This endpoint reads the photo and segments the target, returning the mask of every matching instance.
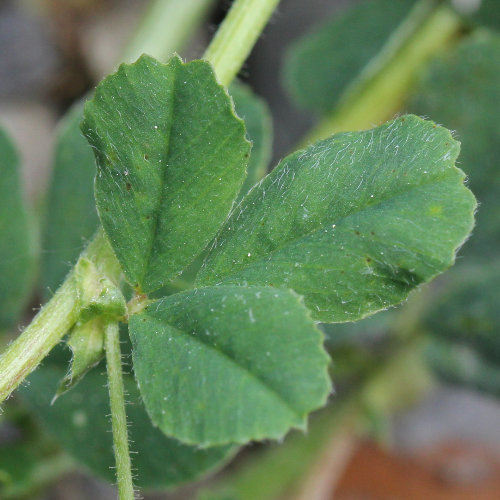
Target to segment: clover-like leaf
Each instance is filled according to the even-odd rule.
[[[116,73],[108,77],[97,87],[94,98],[86,104],[82,129],[95,151],[98,169],[95,186],[96,201],[101,222],[127,278],[135,288],[147,293],[161,287],[186,268],[211,240],[228,214],[244,180],[250,145],[246,140],[244,124],[234,113],[232,102],[225,89],[218,84],[211,67],[206,61],[195,61],[185,64],[176,56],[165,65],[147,56],[143,56],[133,65],[122,64]]]
[[[80,463],[97,475],[111,482],[115,481],[115,476],[111,424],[108,417],[109,411],[109,396],[106,384],[106,378],[102,370],[96,369],[86,375],[80,383],[50,405],[54,390],[65,372],[64,365],[49,360],[29,377],[29,387],[21,387],[20,394],[44,426],[63,447],[70,454]],[[129,425],[129,436],[133,453],[132,459],[135,475],[135,484],[142,488],[159,488],[172,487],[192,480],[222,464],[235,452],[233,447],[221,447],[204,450],[184,445],[177,441],[166,437],[157,429],[152,426],[141,400],[136,384],[130,375],[125,375],[124,381],[127,398],[127,418]]]
[[[57,138],[52,176],[48,194],[43,239],[43,252],[41,262],[41,277],[43,292],[47,299],[57,289],[85,246],[85,241],[90,238],[97,229],[98,219],[93,192],[93,187],[96,171],[94,155],[90,146],[80,130],[80,124],[83,118],[83,106],[79,103],[69,112],[60,125]]]
[[[309,109],[323,115],[333,109],[350,83],[363,71],[389,40],[393,32],[400,24],[409,12],[416,0],[367,0],[339,14],[335,13],[333,17],[313,32],[301,38],[289,48],[285,64],[283,81],[295,101],[304,108]]]
[[[262,285],[291,288],[303,296],[315,319],[325,322],[351,321],[403,301],[411,290],[442,272],[454,262],[455,252],[472,230],[475,199],[464,185],[464,175],[454,164],[460,148],[448,130],[414,116],[405,116],[369,131],[338,134],[287,157],[258,185],[235,208],[218,235],[197,279],[199,285],[228,284]]]
[[[34,277],[35,265],[35,247],[21,188],[18,153],[8,137],[2,129],[0,129],[0,330],[11,327],[19,318],[26,303]]]
[[[146,408],[152,420],[163,432],[184,442],[206,446],[282,437],[291,427],[305,428],[307,414],[323,405],[330,389],[327,367],[329,359],[322,347],[322,336],[297,296],[290,291],[259,287],[220,286],[189,291],[167,297],[150,305],[141,313],[130,318],[130,331],[133,347],[134,370]]]

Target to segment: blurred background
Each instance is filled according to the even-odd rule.
[[[397,404],[389,403],[379,387],[371,387],[366,401],[377,401],[371,406],[365,402],[363,432],[354,431],[350,423],[358,420],[347,413],[335,427],[339,432],[324,431],[335,426],[322,422],[322,414],[312,418],[311,429],[322,428],[314,449],[305,451],[302,443],[280,454],[278,445],[254,445],[241,452],[229,467],[201,483],[204,487],[216,489],[205,498],[263,500],[268,499],[414,500],[487,500],[500,498],[500,391],[499,371],[491,368],[482,384],[466,375],[477,372],[478,359],[464,350],[460,339],[458,350],[459,364],[467,374],[458,376],[445,369],[451,344],[444,346],[445,355],[435,346],[430,357],[437,366],[422,375],[420,366],[407,373],[409,390],[397,387]],[[58,123],[72,105],[90,92],[99,80],[132,54],[131,42],[137,34],[149,5],[146,0],[0,0],[0,123],[9,131],[21,153],[26,197],[41,213],[50,180]],[[318,121],[318,114],[294,99],[294,91],[283,84],[285,61],[290,63],[288,75],[295,71],[288,55],[291,43],[360,2],[346,0],[284,0],[239,75],[268,104],[273,122],[272,165],[285,156]],[[343,373],[354,352],[373,359],[385,354],[385,333],[405,319],[369,321],[351,331],[336,327],[326,331],[334,362],[332,377],[339,380],[332,403],[349,395],[358,386],[359,374]],[[53,481],[39,492],[15,497],[54,500],[117,498],[113,487],[95,478],[69,460],[52,471]],[[179,50],[184,59],[200,57],[231,3],[225,0],[208,2],[202,20]],[[455,130],[461,140],[460,119],[448,115],[436,104],[437,117],[433,113],[431,91],[415,91],[402,107],[426,115]],[[5,421],[0,424],[0,453],[22,436],[23,430]],[[190,486],[177,492],[146,494],[147,499],[194,499],[198,486]],[[284,486],[271,493],[244,493],[246,485],[271,483],[278,479]],[[488,318],[488,334],[495,335],[498,318],[494,297],[500,282],[489,283],[496,318]],[[231,485],[242,495],[217,493],[217,486],[237,476],[240,486]],[[464,19],[459,36],[484,27],[482,21]],[[404,368],[389,373],[392,380],[414,363],[403,353],[399,357]],[[494,127],[490,137],[499,138],[498,125],[478,118],[475,126]],[[500,99],[491,94],[484,107],[496,106],[490,113],[498,116]],[[497,183],[498,156],[490,151],[487,158],[497,163],[488,167]],[[478,6],[478,2],[459,2],[464,16]],[[469,92],[473,99],[482,92],[480,84]],[[301,481],[297,487],[295,471],[300,471]],[[0,459],[0,484],[2,480],[2,463],[9,458]],[[472,177],[467,168],[467,156],[461,166]],[[352,31],[364,29],[354,23]],[[427,329],[437,321],[425,322]],[[34,307],[41,300],[35,296]],[[453,323],[451,316],[443,322]]]

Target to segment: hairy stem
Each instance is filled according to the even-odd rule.
[[[0,358],[0,402],[6,399],[16,387],[32,372],[77,320],[80,310],[79,292],[74,272],[71,272],[49,303],[41,309],[32,322],[21,335],[11,344]]]
[[[235,0],[230,10],[205,53],[203,57],[211,63],[220,82],[227,86],[234,78],[251,51],[253,47],[280,0]]]
[[[123,54],[121,62],[134,62],[143,52],[160,60],[164,61],[175,52],[181,50],[193,32],[215,2],[211,0],[153,0],[150,5]]]
[[[40,310],[31,323],[24,331],[7,349],[0,357],[0,403],[6,399],[40,363],[76,322],[82,309],[86,304],[82,297],[92,295],[92,290],[87,289],[91,284],[85,285],[85,277],[77,274],[75,267],[69,274],[62,285],[48,303]],[[100,231],[82,254],[82,258],[91,260],[101,272],[115,281],[120,273],[116,259],[103,235]]]
[[[110,399],[113,438],[119,496],[120,500],[134,500],[134,492],[131,469],[131,461],[129,452],[123,381],[121,356],[119,340],[119,327],[117,322],[111,322],[105,326],[105,339],[104,337],[107,366],[108,383]]]
[[[304,145],[327,137],[334,133],[345,131],[362,130],[376,125],[394,116],[402,107],[410,89],[418,75],[429,59],[459,36],[463,28],[462,20],[451,8],[431,0],[421,0],[379,54],[345,92],[341,102],[331,116],[326,117],[305,138]]]

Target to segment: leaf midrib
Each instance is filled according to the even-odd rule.
[[[164,321],[150,314],[144,313],[148,318],[155,322],[157,326],[164,327],[165,323],[171,328],[178,332],[183,336],[186,336],[205,347],[210,351],[229,361],[231,365],[233,365],[239,370],[250,376],[250,378],[256,382],[258,386],[262,388],[274,398],[276,399],[281,406],[285,407],[287,411],[300,420],[303,420],[303,416],[273,387],[265,381],[261,379],[248,368],[240,364],[227,353],[211,344],[204,342],[201,336],[192,335],[166,321]]]
[[[318,226],[297,238],[286,241],[266,254],[241,266],[234,272],[223,276],[221,280],[215,282],[219,284],[227,280],[236,277],[243,271],[256,264],[265,260],[269,260],[277,253],[289,245],[296,244],[305,239],[319,232],[324,230],[326,225],[334,224],[338,225],[350,217],[357,215],[374,208],[401,197],[417,189],[431,185],[436,185],[447,182],[450,180],[447,176],[437,181],[434,179],[430,179],[429,182],[413,185],[410,188],[400,191],[397,195],[380,199],[373,203],[367,205],[360,209],[355,210],[341,217],[333,223],[323,224]],[[456,170],[453,174],[460,173],[456,167],[450,167]],[[447,170],[441,172],[447,174]],[[231,221],[229,218],[228,222],[230,225]],[[417,252],[428,257],[428,255]],[[462,188],[466,189],[462,183]],[[211,282],[216,280],[211,280]]]

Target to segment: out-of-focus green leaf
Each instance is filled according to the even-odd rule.
[[[429,331],[437,337],[452,342],[458,342],[474,349],[484,358],[500,366],[500,260],[480,261],[476,260],[472,263],[468,263],[469,258],[465,260],[441,280],[439,291],[431,302],[431,306],[427,311],[423,320]]]
[[[12,143],[4,131],[0,128],[0,291],[0,331],[13,326],[19,319],[30,293],[34,277],[35,259],[34,242],[22,193],[19,168],[19,156]]]
[[[308,413],[324,405],[331,386],[327,370],[329,359],[322,346],[322,336],[310,318],[309,313],[297,296],[290,291],[258,287],[221,286],[204,288],[169,296],[150,305],[142,313],[131,318],[130,330],[133,346],[134,371],[148,412],[155,424],[166,433],[188,443],[209,446],[216,444],[241,443],[269,438],[280,439],[291,427],[305,429]]]
[[[235,208],[218,235],[197,279],[200,284],[246,284],[291,288],[303,296],[315,319],[324,322],[353,321],[402,301],[412,289],[447,269],[454,261],[456,251],[469,233],[473,225],[474,197],[463,184],[464,174],[454,166],[460,148],[448,130],[414,116],[406,116],[369,131],[339,134],[288,156]]]
[[[289,49],[285,64],[283,81],[296,102],[303,107],[324,115],[334,108],[349,83],[355,79],[368,64],[372,58],[376,56],[389,39],[394,30],[399,26],[414,4],[414,0],[367,0],[347,10],[340,15],[336,15],[317,30],[294,43]]]
[[[205,61],[195,61],[185,64],[176,56],[165,65],[145,55],[133,65],[121,65],[118,71],[99,84],[93,98],[86,104],[82,129],[95,151],[98,168],[95,191],[99,215],[105,231],[129,281],[136,288],[148,293],[166,284],[190,264],[212,239],[229,212],[244,180],[250,145],[246,140],[243,122],[235,116],[232,103],[226,91],[217,81],[210,65]]]
[[[0,464],[0,499],[5,500],[17,500],[34,498],[41,489],[64,473],[74,468],[72,460],[60,450],[56,443],[43,433],[21,406],[18,401],[9,400],[8,404],[3,405],[0,425],[1,429]]]
[[[478,23],[494,29],[500,29],[500,12],[498,0],[481,0],[465,2],[462,0],[451,0],[456,6],[460,12],[466,15],[470,15],[471,18]]]
[[[498,363],[492,363],[483,357],[471,348],[464,344],[433,339],[429,344],[426,350],[426,358],[430,365],[441,379],[448,382],[461,385],[484,392],[496,397],[500,397],[500,367]]]
[[[500,128],[497,123],[500,112],[500,35],[481,32],[469,38],[433,62],[424,76],[408,106],[411,111],[423,115],[427,115],[447,127],[456,130],[456,136],[462,143],[462,152],[460,158],[460,165],[469,177],[469,183],[480,204],[473,236],[464,249],[464,255],[493,256],[497,255],[500,242],[500,144]]]
[[[46,428],[77,461],[99,476],[113,483],[115,478],[111,423],[109,419],[109,397],[106,385],[106,378],[102,370],[96,369],[86,375],[77,386],[50,405],[51,400],[58,383],[65,373],[64,365],[54,364],[49,361],[30,376],[29,385],[21,388],[20,393]],[[214,448],[203,450],[184,445],[173,439],[169,439],[153,426],[143,407],[140,396],[133,378],[128,375],[124,380],[128,403],[126,408],[131,446],[133,466],[136,475],[135,484],[143,488],[159,488],[172,487],[194,479],[223,463],[234,452],[228,447]]]
[[[239,198],[243,197],[252,187],[266,175],[272,151],[272,139],[273,135],[271,115],[266,102],[254,94],[250,87],[239,82],[235,82],[230,86],[229,91],[234,101],[235,109],[238,116],[242,118],[245,123],[247,134],[247,138],[252,142],[252,146],[250,158],[247,168],[247,175],[240,192]]]
[[[275,500],[279,498],[288,498],[291,491],[295,491],[307,475],[316,464],[323,451],[330,446],[334,436],[345,431],[345,423],[347,411],[345,401],[337,401],[335,405],[325,409],[313,418],[307,435],[295,432],[286,437],[284,443],[269,445],[263,449],[252,451],[238,463],[232,473],[223,476],[213,484],[202,490],[196,498],[200,500]]]
[[[43,252],[41,264],[41,281],[45,298],[49,298],[51,293],[57,289],[83,249],[86,241],[93,235],[98,225],[98,220],[93,191],[93,184],[96,171],[94,155],[91,148],[80,130],[80,124],[83,118],[83,105],[77,105],[68,114],[61,123],[57,139],[52,176],[47,201],[47,208],[43,239]]]

